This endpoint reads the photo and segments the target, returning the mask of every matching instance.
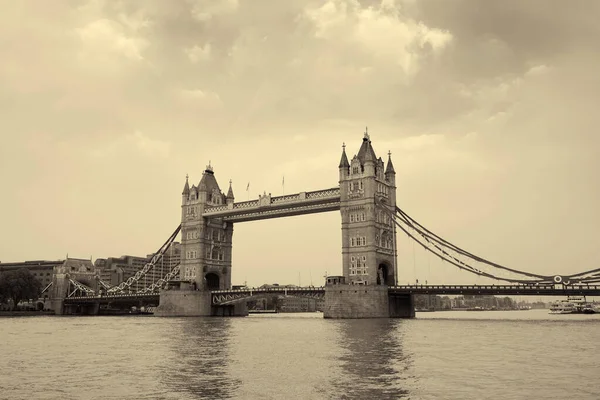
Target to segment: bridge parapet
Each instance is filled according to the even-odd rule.
[[[537,295],[560,296],[570,296],[574,295],[587,296],[596,296],[600,295],[600,286],[564,286],[556,287],[553,285],[404,285],[402,286],[390,286],[388,289],[390,294],[425,294],[468,295]]]
[[[243,220],[261,219],[267,217],[274,217],[288,215],[293,215],[323,211],[329,211],[339,209],[340,191],[340,187],[326,189],[308,192],[301,192],[293,194],[273,197],[269,194],[260,195],[259,199],[226,205],[212,206],[206,207],[202,216],[210,217],[230,219],[234,222],[239,220],[243,214]]]
[[[324,198],[327,197],[339,197],[340,195],[340,191],[339,186],[338,188],[334,188],[316,191],[308,192],[306,194],[306,199]]]
[[[249,201],[234,203],[233,209],[240,209],[256,207],[260,206],[258,200],[251,200],[253,201]],[[208,211],[211,211],[215,209],[209,208]]]
[[[263,295],[276,295],[293,296],[317,298],[323,298],[325,294],[325,290],[324,287],[297,287],[293,288],[283,287],[277,287],[273,288],[253,288],[229,290],[217,290],[211,292],[212,302],[213,305],[222,305],[234,303]]]

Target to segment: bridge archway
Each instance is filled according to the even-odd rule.
[[[389,267],[387,263],[381,263],[378,265],[377,274],[377,285],[389,285],[390,275],[389,271]]]
[[[212,290],[216,290],[220,289],[220,278],[218,274],[211,272],[205,275],[207,289]]]

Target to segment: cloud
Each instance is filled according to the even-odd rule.
[[[195,45],[193,47],[184,49],[184,51],[192,63],[197,63],[201,61],[206,61],[210,59],[211,51],[211,46],[208,42],[204,47],[202,47]]]
[[[239,4],[238,0],[222,0],[218,1],[206,0],[189,0],[191,7],[191,14],[197,21],[204,22],[209,21],[215,17],[225,14],[229,14],[235,12],[238,8]]]
[[[429,27],[412,19],[406,17],[401,14],[401,10],[390,1],[382,1],[378,7],[363,8],[358,1],[350,0],[329,0],[319,8],[306,10],[306,15],[315,25],[315,37],[339,43],[346,42],[346,46],[357,46],[370,57],[374,57],[391,62],[395,65],[401,67],[406,74],[413,75],[418,71],[420,58],[426,47],[430,47],[434,53],[441,51],[452,41],[452,36],[449,32]]]
[[[198,107],[205,110],[215,110],[221,108],[223,105],[222,101],[219,95],[216,93],[208,91],[204,91],[199,89],[183,89],[178,91],[180,99],[184,101],[187,105],[196,108]]]
[[[148,47],[149,42],[143,38],[127,34],[124,24],[108,19],[99,19],[77,30],[78,33],[84,45],[84,52],[85,56],[94,56],[101,57],[105,54],[117,54],[130,60],[139,61],[143,59],[142,53]]]
[[[550,69],[548,66],[541,64],[543,65],[537,65],[530,68],[526,73],[527,76],[534,76],[546,74]]]
[[[65,245],[82,254],[148,254],[162,238],[153,237],[178,221],[182,178],[188,172],[198,177],[210,159],[224,187],[228,177],[244,185],[251,180],[252,193],[281,190],[281,176],[285,174],[285,192],[324,188],[336,185],[342,142],[350,154],[357,151],[367,124],[377,153],[385,159],[387,150],[392,150],[401,205],[459,244],[510,265],[528,264],[558,269],[574,253],[573,264],[592,264],[598,257],[596,242],[600,190],[594,173],[600,169],[597,156],[600,80],[597,73],[598,1],[579,7],[563,5],[548,8],[543,0],[489,2],[482,8],[479,0],[434,1],[348,0],[258,2],[250,0],[228,1],[45,1],[23,0],[0,13],[0,92],[0,119],[5,136],[0,151],[0,180],[6,183],[5,209],[16,210],[15,224],[7,224],[12,237],[21,237],[38,228],[14,194],[46,186],[57,204],[86,204],[76,216],[92,226],[105,223],[110,236],[92,231],[85,241],[50,247],[41,237],[35,247],[3,238],[10,245],[6,258],[20,259],[62,256]],[[115,230],[87,209],[108,206],[116,221],[133,219],[132,212],[140,212],[139,221],[148,222],[141,211],[123,207],[121,200],[158,181],[165,187],[143,205],[164,211],[150,221],[156,227],[136,236],[132,232],[140,223]],[[339,249],[311,247],[316,257],[329,265],[339,265]],[[44,213],[45,226],[59,226],[72,215],[69,206],[63,215]],[[556,245],[556,258],[543,249],[563,239],[565,230],[571,233],[569,252]],[[324,223],[322,233],[339,239],[339,224]],[[256,245],[255,235],[235,239]],[[102,197],[94,187],[101,181],[107,197]],[[86,187],[84,199],[71,188]],[[295,251],[292,245],[272,258]],[[246,259],[251,254],[239,252],[235,259]],[[283,270],[277,280],[291,280]],[[550,225],[560,218],[561,231]],[[529,238],[525,247],[517,232]],[[257,275],[257,284],[271,278]]]
[[[94,157],[99,158],[109,158],[127,155],[132,153],[152,158],[169,158],[171,150],[171,143],[164,140],[150,138],[141,132],[137,131],[136,132],[122,136],[111,142],[100,145],[93,149],[90,154]]]

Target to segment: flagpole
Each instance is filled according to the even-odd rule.
[[[284,177],[283,175],[282,182],[282,195],[285,195],[284,184]]]

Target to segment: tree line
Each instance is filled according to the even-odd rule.
[[[12,271],[7,271],[0,273],[0,303],[8,302],[8,300],[12,300],[12,308],[15,309],[20,301],[33,299],[37,300],[41,294],[42,285],[40,281],[34,277],[28,269],[23,268]]]

